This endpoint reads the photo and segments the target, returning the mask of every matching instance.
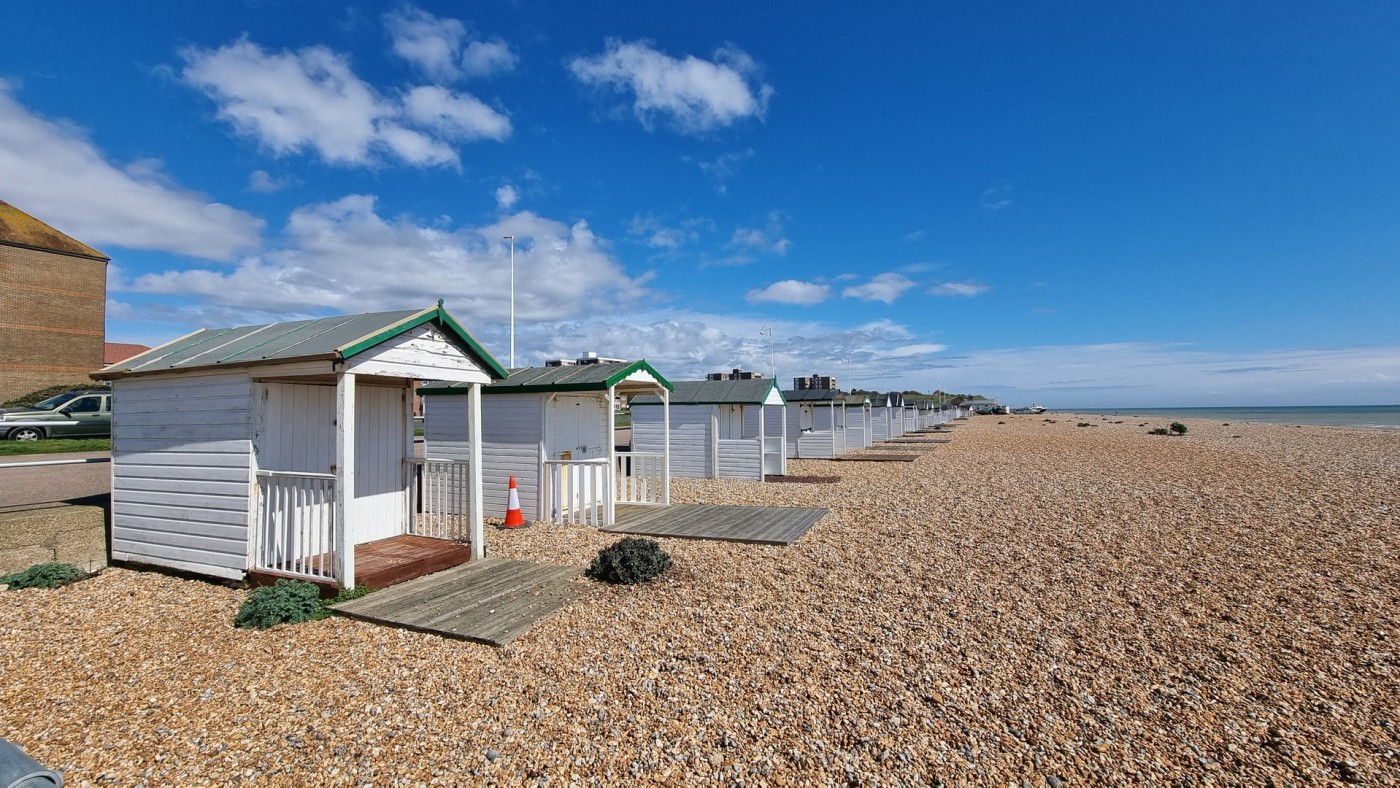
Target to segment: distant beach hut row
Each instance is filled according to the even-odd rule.
[[[357,565],[406,563],[393,556],[446,554],[446,545],[482,557],[484,517],[503,513],[512,476],[527,519],[606,526],[616,521],[619,506],[668,506],[671,477],[763,480],[786,472],[789,458],[833,458],[953,416],[895,394],[849,395],[833,390],[781,390],[773,380],[670,381],[646,361],[594,357],[506,371],[439,303],[422,311],[373,313],[195,332],[93,374],[112,383],[114,398],[111,558],[234,579],[292,577],[348,587],[356,584]],[[414,390],[423,395],[425,453],[415,453]],[[618,445],[618,404],[630,403],[632,440]]]

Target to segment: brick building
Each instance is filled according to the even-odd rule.
[[[104,366],[106,255],[60,232],[7,203],[0,200],[0,402],[50,385],[88,382],[88,374]]]

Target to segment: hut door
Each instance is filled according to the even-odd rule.
[[[553,460],[568,458],[574,460],[607,458],[610,436],[606,436],[607,412],[602,398],[591,396],[570,396],[560,395],[549,403],[546,445],[547,458]]]
[[[722,440],[735,440],[743,438],[743,419],[742,406],[736,405],[720,405],[718,409],[718,423],[719,431],[718,438]]]
[[[407,532],[406,521],[404,467],[406,419],[406,391],[403,387],[375,386],[358,386],[356,393],[355,444],[355,507],[354,540],[356,544],[392,537]]]

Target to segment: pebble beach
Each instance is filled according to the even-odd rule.
[[[675,565],[649,584],[617,588],[582,579],[583,597],[501,649],[336,618],[257,632],[231,626],[245,591],[151,572],[111,569],[64,589],[0,592],[0,734],[74,785],[543,784],[969,784],[1015,786],[1126,784],[1398,784],[1400,772],[1400,431],[1189,421],[1183,436],[1148,435],[1166,423],[1126,415],[979,416],[957,423],[949,444],[876,446],[871,453],[918,452],[915,463],[790,461],[789,475],[841,479],[798,484],[674,480],[673,502],[816,506],[831,512],[788,548],[662,539]],[[536,524],[520,531],[487,530],[490,555],[581,566],[617,537],[586,528]]]

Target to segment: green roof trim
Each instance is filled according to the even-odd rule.
[[[554,367],[525,367],[509,370],[508,376],[482,388],[483,394],[548,393],[594,391],[606,391],[637,371],[645,371],[657,380],[659,384],[669,391],[674,391],[674,386],[645,360],[632,362],[592,364]],[[461,393],[462,387],[457,383],[437,382],[420,387],[418,392],[423,395],[441,395]]]
[[[777,390],[781,401],[786,402],[775,380],[753,379],[749,380],[693,381],[677,381],[672,389],[673,393],[669,400],[669,405],[762,405],[772,391]],[[647,394],[633,398],[630,404],[634,407],[661,405],[660,396]]]
[[[441,299],[436,306],[425,309],[377,332],[336,349],[342,359],[348,358],[423,324],[432,322],[447,332],[450,338],[454,338],[465,345],[465,350],[487,368],[488,373],[498,380],[508,378],[508,373],[461,325],[443,306]]]

